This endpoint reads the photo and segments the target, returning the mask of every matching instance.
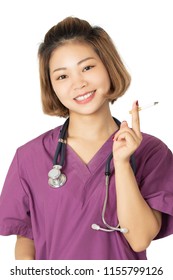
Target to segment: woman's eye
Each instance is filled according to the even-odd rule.
[[[87,71],[93,68],[95,66],[86,66],[83,71]]]
[[[66,78],[68,76],[66,75],[62,75],[58,77],[57,80],[62,80]]]

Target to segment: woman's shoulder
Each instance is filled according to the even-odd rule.
[[[144,149],[153,149],[154,147],[157,148],[161,147],[166,148],[166,147],[168,148],[166,144],[159,138],[150,134],[149,134],[142,132],[142,140],[140,148],[142,149],[146,148]]]
[[[172,157],[172,152],[166,144],[159,138],[155,136],[145,133],[142,132],[142,140],[141,144],[135,153],[135,157],[139,159],[137,160],[147,161],[148,159],[159,160],[163,158],[164,156],[168,155]],[[154,165],[154,160],[153,163]]]

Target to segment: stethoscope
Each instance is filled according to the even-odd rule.
[[[57,148],[53,159],[53,168],[49,171],[48,176],[48,183],[51,187],[56,188],[62,187],[66,182],[67,178],[66,175],[61,172],[65,162],[66,146],[67,140],[67,131],[69,123],[69,118],[68,118],[63,125],[60,131]],[[106,189],[102,212],[102,221],[106,228],[103,228],[96,224],[91,224],[91,228],[95,230],[100,230],[105,232],[109,232],[118,231],[122,233],[126,233],[128,232],[128,228],[120,228],[120,227],[119,223],[117,226],[112,226],[107,223],[105,219],[105,214],[107,205],[109,188],[109,183],[111,174],[110,167],[111,161],[113,157],[113,153],[111,153],[108,157],[106,162],[105,169],[105,185]],[[136,172],[135,161],[134,155],[132,155],[130,161],[134,174]],[[121,122],[115,118],[113,118],[116,124],[120,127]]]

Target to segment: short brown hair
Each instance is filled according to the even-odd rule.
[[[42,104],[44,113],[51,115],[55,115],[65,117],[69,116],[69,111],[59,100],[52,87],[50,79],[49,67],[49,63],[52,52],[59,46],[70,40],[76,40],[84,42],[89,44],[94,50],[100,58],[106,68],[110,78],[110,93],[106,95],[109,101],[114,102],[119,97],[123,95],[127,89],[130,83],[130,76],[125,67],[109,35],[105,31],[105,30],[98,26],[92,26],[86,21],[78,18],[72,17],[67,17],[56,25],[51,28],[46,34],[43,42],[40,44],[38,52],[39,62],[40,81]]]

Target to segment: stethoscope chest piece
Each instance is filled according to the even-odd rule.
[[[52,169],[49,171],[48,176],[49,180],[48,178],[48,183],[51,187],[56,188],[60,187],[64,185],[66,181],[67,180],[65,175],[61,173],[61,170],[62,166],[60,165],[54,165]]]

